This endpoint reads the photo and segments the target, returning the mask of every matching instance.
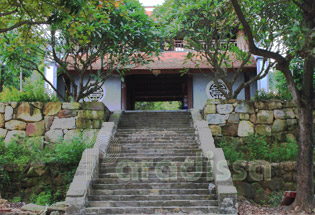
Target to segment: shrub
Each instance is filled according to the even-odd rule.
[[[45,92],[44,83],[42,80],[38,80],[32,83],[30,79],[28,79],[24,84],[22,92],[18,90],[14,87],[5,87],[2,93],[0,93],[0,101],[3,102],[42,102],[57,101],[58,99],[55,95],[50,95]]]
[[[269,206],[275,207],[279,206],[282,201],[284,194],[285,191],[281,191],[281,190],[279,191],[272,191],[268,196],[268,200],[267,198],[266,204]]]
[[[276,141],[272,142],[272,138],[263,136],[258,136],[254,135],[256,136],[251,136],[240,139],[227,137],[219,138],[215,138],[216,146],[222,148],[224,152],[226,158],[231,162],[238,160],[246,160],[250,161],[255,160],[265,160],[271,162],[294,161],[296,160],[298,151],[298,147],[297,143],[293,140],[291,140],[286,143],[282,143],[280,144]]]
[[[83,151],[87,148],[91,148],[93,144],[94,143],[85,144],[82,137],[78,137],[80,138],[73,138],[72,141],[68,142],[65,141],[58,144],[54,144],[48,151],[45,158],[43,158],[43,161],[47,163],[56,163],[68,165],[78,165],[79,162],[81,158]]]
[[[13,203],[17,203],[21,202],[21,197],[14,197],[12,201]]]
[[[264,90],[262,91],[257,91],[253,99],[254,100],[258,101],[267,100],[277,99],[282,100],[290,100],[292,99],[291,95],[289,91],[281,91],[280,93],[266,92]]]
[[[239,145],[237,140],[232,138],[224,138],[222,139],[217,139],[216,143],[217,147],[219,147],[223,149],[225,156],[229,162],[234,162],[238,160],[242,160],[244,159],[244,155],[242,151],[240,150],[239,149]]]
[[[7,191],[12,190],[13,192],[18,194],[21,188],[16,186],[12,181],[13,177],[15,182],[21,182],[28,177],[25,176],[31,164],[40,164],[45,163],[49,170],[50,168],[49,174],[53,171],[62,177],[65,183],[60,190],[54,190],[48,185],[43,187],[43,183],[38,183],[37,187],[41,189],[41,194],[35,193],[35,190],[40,190],[35,188],[33,192],[27,199],[23,199],[37,204],[44,205],[50,204],[56,201],[64,200],[67,189],[72,181],[74,175],[78,164],[85,149],[93,146],[93,142],[87,145],[83,142],[83,138],[73,138],[73,141],[50,144],[47,148],[42,148],[41,143],[29,141],[30,139],[19,140],[19,142],[15,141],[5,144],[3,140],[0,140],[0,191]],[[6,170],[8,166],[11,170]],[[50,175],[46,175],[45,177],[50,177]],[[16,200],[20,196],[16,196]],[[22,192],[19,193],[23,196]]]
[[[52,198],[51,193],[48,193],[44,191],[45,192],[42,192],[38,195],[36,199],[35,204],[39,205],[43,205],[43,206],[52,204],[51,200]]]

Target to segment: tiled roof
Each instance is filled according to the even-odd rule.
[[[189,69],[195,68],[208,69],[213,67],[207,63],[208,62],[204,59],[200,62],[198,62],[199,66],[196,66],[196,61],[200,61],[200,58],[193,58],[193,60],[186,61],[185,59],[188,53],[186,52],[165,52],[160,55],[159,60],[158,57],[153,58],[154,62],[150,62],[149,64],[143,66],[139,66],[133,69],[136,69],[134,70],[161,69],[178,69],[191,68]],[[254,57],[252,57],[250,61],[250,64],[245,66],[247,68],[254,68],[256,67],[256,63]],[[230,68],[235,67],[233,68],[237,68],[241,65],[239,61],[232,60],[233,63],[232,63]]]
[[[168,51],[161,53],[159,57],[154,57],[152,58],[153,62],[151,62],[145,65],[141,66],[136,66],[129,69],[136,70],[173,70],[171,69],[177,70],[186,69],[184,68],[191,69],[197,68],[204,69],[212,69],[213,67],[207,63],[207,61],[203,58],[204,59],[199,63],[199,67],[198,65],[197,67],[195,62],[199,59],[199,61],[200,61],[200,58],[195,57],[191,60],[185,60],[186,57],[188,53],[186,52],[174,52]],[[255,57],[251,57],[249,64],[246,65],[245,68],[255,68],[256,66],[256,62],[254,58]],[[233,56],[231,56],[232,64],[231,62],[229,68],[237,68],[240,66],[240,62],[238,61],[233,60]],[[97,60],[92,66],[93,70],[97,70],[100,69],[100,60]],[[71,69],[71,61],[69,61],[70,65],[69,63],[68,69],[72,70]]]

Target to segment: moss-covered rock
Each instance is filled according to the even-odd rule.
[[[260,124],[271,124],[273,123],[273,119],[274,115],[273,111],[263,110],[262,110],[258,112],[257,115],[257,123]]]
[[[104,113],[105,115],[104,111],[100,111],[86,110],[80,110],[78,113],[78,117],[88,119],[103,120],[104,120]]]
[[[214,104],[207,104],[204,108],[204,115],[211,114],[215,114],[216,112],[216,105]]]
[[[46,103],[44,107],[43,112],[45,116],[52,116],[57,114],[61,109],[61,103],[59,102],[50,102]]]
[[[253,123],[252,123],[249,121],[240,121],[238,128],[238,136],[242,137],[249,136],[254,134],[254,127]]]
[[[271,126],[267,125],[258,125],[255,127],[255,131],[257,135],[270,136],[271,136]]]
[[[17,119],[22,120],[26,122],[34,122],[41,121],[43,118],[41,111],[41,109],[39,109],[36,107],[26,102],[23,102],[18,106],[16,116]]]
[[[81,104],[77,102],[73,102],[71,103],[63,103],[62,106],[63,109],[75,110],[79,110],[81,108]]]
[[[246,113],[250,114],[255,113],[254,107],[253,103],[249,103],[244,101],[244,102],[239,103],[235,108],[235,112],[238,113]]]
[[[26,123],[22,121],[16,120],[11,120],[5,123],[5,128],[9,130],[25,130],[26,126]]]
[[[104,111],[105,109],[105,105],[103,103],[99,102],[85,102],[87,103],[82,103],[81,108],[84,110],[89,110],[100,111]]]
[[[287,125],[286,120],[284,120],[276,119],[273,124],[272,127],[272,132],[276,132],[285,131],[287,129]]]
[[[43,136],[45,132],[45,122],[43,119],[42,121],[33,123],[28,123],[26,126],[26,135],[29,136]]]
[[[222,131],[220,126],[216,125],[210,125],[209,127],[211,131],[213,136],[222,136]]]

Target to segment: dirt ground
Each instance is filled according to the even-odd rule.
[[[240,200],[239,203],[239,207],[238,212],[239,210],[239,215],[283,215],[307,215],[307,213],[301,212],[303,213],[299,213],[293,210],[291,210],[287,207],[280,206],[275,208],[267,207],[260,206],[249,202],[250,201],[244,200]],[[312,215],[315,215],[315,210],[313,214],[312,212]]]
[[[275,207],[277,208],[259,206],[259,205],[248,202],[250,201],[244,200],[239,200],[239,207],[238,211],[239,211],[238,215],[307,215],[307,213],[298,213],[293,210],[290,210],[286,207]],[[22,214],[34,214],[32,213],[31,213],[19,210],[25,203],[17,203],[1,202],[0,200],[0,215],[5,214]],[[6,210],[8,211],[2,210],[5,208],[10,210]],[[311,215],[315,215],[315,210],[313,214]]]

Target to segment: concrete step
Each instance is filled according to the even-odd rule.
[[[139,174],[130,179],[130,175],[123,175],[121,179],[116,175],[112,174],[113,175],[105,174],[100,174],[98,179],[96,180],[103,180],[102,184],[103,183],[105,184],[124,183],[149,183],[147,182],[154,183],[164,183],[168,182],[177,183],[183,182],[200,183],[209,183],[213,181],[213,178],[211,177],[211,173],[207,174],[210,175],[207,177],[205,173],[204,176],[200,177],[198,175],[194,177],[185,177],[185,178],[181,176],[181,173],[178,173],[176,176],[172,175],[171,177],[165,176],[165,178],[159,178],[155,175],[150,175],[149,177],[145,176],[143,176]]]
[[[198,146],[195,139],[187,139],[183,140],[179,139],[178,140],[174,139],[156,140],[150,140],[132,139],[126,139],[122,140],[118,140],[118,142],[117,146],[122,145],[120,146],[125,146],[128,144],[132,144],[135,146],[147,146],[145,145],[152,146],[162,146],[160,147],[167,146],[173,146],[171,145],[178,146],[182,146],[183,148],[187,146],[194,146],[192,145]]]
[[[99,184],[93,183],[92,186],[93,189],[112,189],[110,190],[117,189],[204,189],[202,188],[207,189],[209,185],[209,183],[200,183],[184,182],[178,183],[180,182],[176,182],[172,183],[137,183],[113,184]]]
[[[127,189],[129,190],[123,189],[117,189],[113,190],[105,189],[96,189],[92,190],[91,195],[119,195],[117,196],[124,195],[148,195],[152,196],[169,195],[209,195],[209,190],[207,189]]]
[[[140,157],[147,157],[151,158],[153,156],[159,156],[161,158],[165,157],[178,156],[198,156],[199,151],[183,152],[179,152],[175,153],[173,152],[169,152],[165,151],[164,153],[162,152],[156,153],[152,152],[142,153],[128,153],[118,152],[116,153],[118,154],[114,153],[118,156],[122,158],[126,158],[133,157],[133,158]]]
[[[165,129],[170,128],[187,128],[187,127],[186,123],[184,126],[184,124],[182,125],[173,125],[175,126],[167,125],[163,125],[159,126],[153,125],[129,125],[119,126],[119,128],[131,128],[135,129],[150,128],[167,128]]]
[[[141,182],[139,179],[142,179],[142,182],[150,182],[151,182],[156,179],[160,180],[156,183],[161,182],[194,182],[198,183],[198,180],[203,180],[207,181],[212,180],[211,178],[207,178],[207,176],[211,176],[212,172],[184,172],[186,171],[180,172],[181,171],[173,172],[165,172],[161,171],[153,172],[148,172],[144,171],[140,173],[135,170],[132,172],[111,172],[101,171],[99,174],[99,178],[103,178],[106,179],[108,178],[119,179],[122,181],[126,180],[124,181],[131,182],[129,181]],[[130,177],[134,177],[131,180]]]
[[[182,128],[166,129],[162,128],[150,129],[145,128],[141,129],[137,129],[127,128],[122,129],[118,128],[117,131],[118,132],[145,132],[149,133],[162,132],[176,132],[178,133],[190,131],[196,131],[194,130],[196,129],[188,127],[190,128]]]
[[[122,114],[122,116],[127,117],[137,116],[142,117],[159,117],[157,116],[162,117],[177,117],[190,116],[192,115],[188,112],[184,113],[186,112],[180,113],[176,112],[170,113],[153,112],[147,113],[126,113],[126,112]]]
[[[124,160],[132,161],[137,162],[141,161],[146,162],[150,161],[155,162],[167,161],[180,162],[185,162],[186,159],[193,160],[197,157],[195,156],[174,156],[168,157],[170,156],[161,157],[157,156],[147,157],[142,157],[138,156],[136,157],[115,157],[115,159],[119,161]],[[108,161],[108,159],[104,158],[104,159],[102,158],[100,162],[102,163]]]
[[[184,141],[186,142],[181,141],[173,142],[163,141],[155,143],[154,141],[147,141],[143,142],[136,140],[134,141],[128,141],[118,142],[121,143],[116,145],[119,147],[123,147],[138,148],[143,147],[143,148],[147,147],[158,148],[162,149],[166,147],[170,147],[187,149],[193,147],[199,147],[199,145],[194,140]]]
[[[90,195],[88,198],[89,201],[108,201],[106,200],[115,201],[131,201],[148,200],[152,200],[150,201],[157,200],[216,200],[216,195],[212,194],[213,195],[200,195],[196,194],[178,195],[172,194],[174,195]]]
[[[160,207],[175,206],[179,206],[179,207],[183,206],[187,207],[188,206],[217,206],[218,204],[216,200],[165,200],[167,201],[160,200],[156,200],[152,201],[148,200],[143,200],[145,201],[90,201],[88,204],[89,207]]]
[[[144,132],[140,131],[138,132],[134,131],[134,132],[129,131],[123,132],[125,131],[120,131],[115,134],[119,135],[118,134],[121,136],[131,136],[129,135],[138,136],[166,136],[181,136],[196,135],[194,131],[185,131],[181,132],[173,131],[166,131],[148,132]]]
[[[165,173],[168,173],[169,171],[169,167],[164,166],[160,167],[148,165],[139,166],[135,169],[132,169],[129,167],[120,168],[119,166],[113,167],[115,166],[110,167],[105,165],[103,165],[99,167],[100,174],[101,173],[105,173],[103,174],[110,173],[117,173],[117,171],[121,171],[125,173],[127,173],[138,170],[138,173],[142,172],[147,174],[147,172],[152,173],[155,171],[160,171],[160,170]],[[186,172],[190,173],[197,172],[206,172],[211,171],[211,168],[210,163],[209,165],[199,166],[191,166],[187,168],[187,166],[184,166],[176,165],[176,171],[179,172]],[[175,164],[174,167],[171,167],[175,169]]]
[[[184,206],[180,207],[176,206],[169,206],[167,207],[90,207],[86,209],[86,214],[89,215],[96,214],[100,215],[105,214],[103,215],[114,214],[202,214],[217,213],[219,207],[215,206]]]
[[[212,165],[205,159],[203,159],[202,162],[195,163],[191,164],[192,163],[187,164],[187,162],[172,162],[172,165],[176,165],[178,169],[179,168],[183,166],[189,166],[189,170],[194,168],[197,169],[201,168],[201,167],[205,168],[206,167],[208,168]],[[142,162],[137,162],[136,164],[139,170],[145,167],[150,167],[154,168],[159,164],[160,166],[165,165],[165,166],[169,166],[171,164],[167,161],[162,161],[156,162],[152,161],[147,162],[146,161]],[[118,165],[121,161],[117,161],[113,163],[103,162],[99,164],[99,168],[112,169],[116,169]]]
[[[187,133],[175,134],[171,133],[159,134],[143,134],[139,133],[135,134],[131,133],[121,133],[119,132],[115,134],[115,137],[118,138],[134,137],[135,138],[169,138],[183,138],[194,137],[196,136],[195,133]]]
[[[162,122],[166,122],[170,120],[173,120],[169,123],[175,123],[185,121],[191,121],[191,117],[189,116],[170,117],[151,117],[144,117],[140,116],[140,117],[135,116],[131,117],[132,116],[129,116],[121,118],[120,122],[126,122],[135,121],[140,123],[141,122],[147,122],[156,121],[157,123]]]
[[[198,159],[190,157],[186,160],[172,161],[172,163],[178,165],[176,166],[188,165],[185,163],[189,163],[192,166],[204,166],[209,164],[209,162],[207,158],[203,158],[200,162],[199,157]],[[169,165],[169,160],[163,159],[157,160],[159,159],[154,160],[146,159],[144,160],[138,160],[136,163],[136,164],[139,168],[145,165],[150,165],[148,164],[155,166],[158,164],[161,165]],[[120,163],[123,161],[118,159],[114,162],[112,162],[108,163],[108,158],[101,158],[99,165],[101,168],[102,166],[109,167],[115,167]],[[122,160],[125,161],[126,161],[126,159]]]
[[[172,143],[172,142],[176,143],[184,143],[188,142],[197,141],[195,136],[190,136],[182,137],[178,136],[160,137],[140,137],[135,136],[131,137],[127,137],[123,138],[121,137],[117,138],[117,141],[121,143],[124,143],[132,141],[139,142],[148,142],[154,144],[154,143],[167,142]],[[169,141],[173,141],[171,142]]]
[[[183,122],[188,123],[186,122],[190,122],[193,120],[189,117],[128,117],[126,118],[121,118],[120,123],[118,124],[127,122],[145,123],[152,123],[152,125],[155,121],[157,125],[161,123],[165,123],[169,122],[169,124],[175,124]]]
[[[120,150],[122,151],[126,150],[127,151],[133,152],[137,151],[138,152],[150,150],[156,151],[165,150],[169,150],[173,151],[180,150],[200,150],[198,145],[196,144],[187,145],[183,147],[182,145],[163,145],[161,146],[153,144],[148,146],[138,145],[136,144],[138,143],[133,144],[123,143],[125,144],[120,144]]]
[[[191,145],[196,144],[197,146],[197,140],[193,139],[194,138],[180,139],[181,138],[175,139],[157,139],[159,138],[151,139],[142,139],[130,138],[126,138],[122,140],[117,140],[118,144],[116,144],[117,146],[125,144],[138,144],[136,145],[145,144],[151,144],[152,146],[157,145],[161,145],[163,144],[167,146],[173,145],[177,145],[181,144],[184,148],[187,144],[188,146]]]
[[[184,148],[180,148],[176,149],[172,148],[162,148],[156,149],[152,148],[142,149],[140,148],[136,149],[129,147],[125,148],[127,147],[122,146],[120,152],[122,154],[126,154],[128,153],[133,154],[135,153],[140,155],[141,154],[152,154],[152,153],[156,154],[167,153],[171,154],[182,153],[191,153],[202,152],[197,147],[193,148],[187,148],[189,149]]]

